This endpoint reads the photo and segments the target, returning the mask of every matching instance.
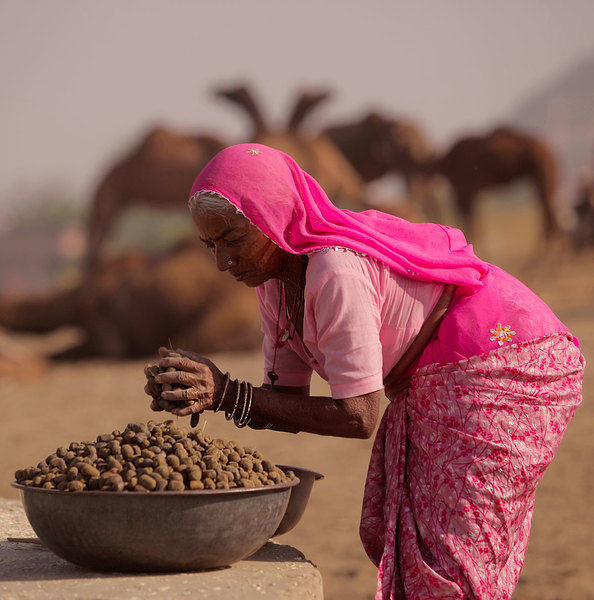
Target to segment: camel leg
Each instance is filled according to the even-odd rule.
[[[477,237],[480,233],[477,229],[476,216],[475,195],[467,191],[462,191],[456,190],[458,212],[461,223],[461,227],[467,239],[471,243],[477,243]]]
[[[557,225],[557,220],[553,210],[554,192],[547,181],[537,180],[534,182],[536,187],[537,195],[541,207],[544,220],[544,238],[548,241],[557,234],[559,233],[559,229]]]
[[[551,157],[541,157],[540,161],[534,165],[533,178],[533,182],[536,188],[537,196],[540,203],[544,220],[544,238],[547,243],[557,236],[561,233],[556,212],[555,206],[558,200],[556,196],[558,192],[557,169]]]
[[[88,246],[86,260],[87,271],[93,271],[100,259],[103,245],[115,221],[127,203],[119,188],[117,181],[116,173],[112,172],[101,183],[94,197],[89,218],[88,231]]]

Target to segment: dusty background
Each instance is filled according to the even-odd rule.
[[[2,434],[0,438],[0,497],[17,498],[16,491],[9,486],[15,469],[37,463],[61,444],[87,439],[135,421],[154,418],[143,391],[145,361],[120,362],[97,360],[46,367],[33,361],[27,373],[16,368],[0,375],[0,391],[2,402]],[[202,423],[208,433],[253,444],[276,462],[301,466],[321,471],[326,477],[315,484],[306,513],[296,529],[277,540],[298,547],[321,570],[327,600],[372,599],[375,583],[375,569],[364,554],[358,536],[360,504],[372,440],[359,441],[234,429],[219,415],[208,415]],[[594,437],[591,430],[594,419],[594,376],[589,368],[586,372],[584,401],[537,493],[533,530],[525,566],[514,600],[594,600],[594,570],[592,566],[594,526],[592,499],[594,492]],[[526,234],[506,239],[499,228],[499,234],[484,238],[483,255],[500,255],[499,263],[514,272],[543,297],[580,339],[586,358],[594,357],[594,252],[574,256],[558,250],[541,256],[533,264],[516,258],[525,254],[522,244],[532,243]],[[19,363],[65,341],[72,332],[64,331],[46,337],[0,334],[0,348],[10,350]],[[212,357],[220,367],[238,377],[260,382],[262,365],[259,352],[240,354],[225,354]],[[326,388],[324,382],[314,380],[314,391],[321,394]],[[522,228],[527,221],[520,218],[514,221]]]

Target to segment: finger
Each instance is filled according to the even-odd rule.
[[[169,350],[169,354],[162,356],[162,358],[171,357],[180,357],[188,359],[191,361],[209,366],[213,363],[207,358],[195,352],[178,348],[175,350]]]
[[[190,407],[185,407],[181,408],[174,408],[170,411],[172,415],[183,417],[193,414],[193,412]]]
[[[181,370],[170,370],[175,368],[169,366],[167,371],[160,372],[159,375],[155,376],[155,382],[159,384],[170,383],[178,383],[186,385],[191,385],[195,382],[201,380],[196,374]]]
[[[188,357],[174,356],[169,356],[163,357],[159,360],[159,367],[162,369],[173,368],[182,371],[199,374],[203,376],[207,376],[210,370],[208,366],[201,362],[192,359]]]
[[[155,378],[155,384],[161,384],[180,385],[189,388],[195,388],[202,392],[207,391],[214,391],[214,382],[208,378],[202,377],[196,374],[188,373],[184,371],[172,371],[170,372],[164,372]]]
[[[212,401],[213,396],[212,391],[206,390],[201,390],[197,388],[186,388],[182,389],[163,391],[160,397],[167,401],[175,403],[190,401]]]
[[[171,413],[177,416],[187,416],[193,414],[200,413],[204,411],[204,407],[199,403],[195,403],[189,406],[172,408]]]

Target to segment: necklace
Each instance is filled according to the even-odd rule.
[[[274,346],[273,362],[271,371],[266,372],[270,380],[271,390],[274,386],[279,377],[275,370],[276,358],[278,349],[284,346],[287,341],[294,339],[296,333],[299,333],[297,326],[301,313],[303,309],[304,299],[305,275],[307,266],[307,261],[305,261],[295,293],[291,310],[289,311],[287,299],[287,290],[284,282],[280,280],[279,293],[279,306],[277,315],[276,332],[276,338]],[[285,305],[286,319],[285,327],[281,331],[280,324],[280,319],[282,310],[283,300]],[[291,333],[291,327],[294,329]]]

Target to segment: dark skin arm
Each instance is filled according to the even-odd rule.
[[[291,387],[275,386],[274,391],[267,386],[253,388],[252,417],[256,423],[272,422],[274,430],[290,432],[307,432],[322,435],[355,438],[369,438],[373,433],[378,418],[381,394],[379,390],[360,396],[336,400],[326,396],[310,396],[309,386]],[[180,384],[188,387],[182,390],[162,392],[162,398],[170,402],[169,412],[178,416],[185,416],[204,410],[213,410],[217,405],[223,391],[225,376],[211,361],[194,353],[178,349],[174,351],[182,357],[171,357],[168,349],[162,348],[158,350],[161,356],[159,363],[162,367],[174,367],[177,371],[159,374],[155,379],[160,383]],[[190,399],[195,401],[192,406],[177,408],[174,403]],[[163,410],[153,401],[150,407],[154,410]],[[231,409],[225,401],[221,409]]]

